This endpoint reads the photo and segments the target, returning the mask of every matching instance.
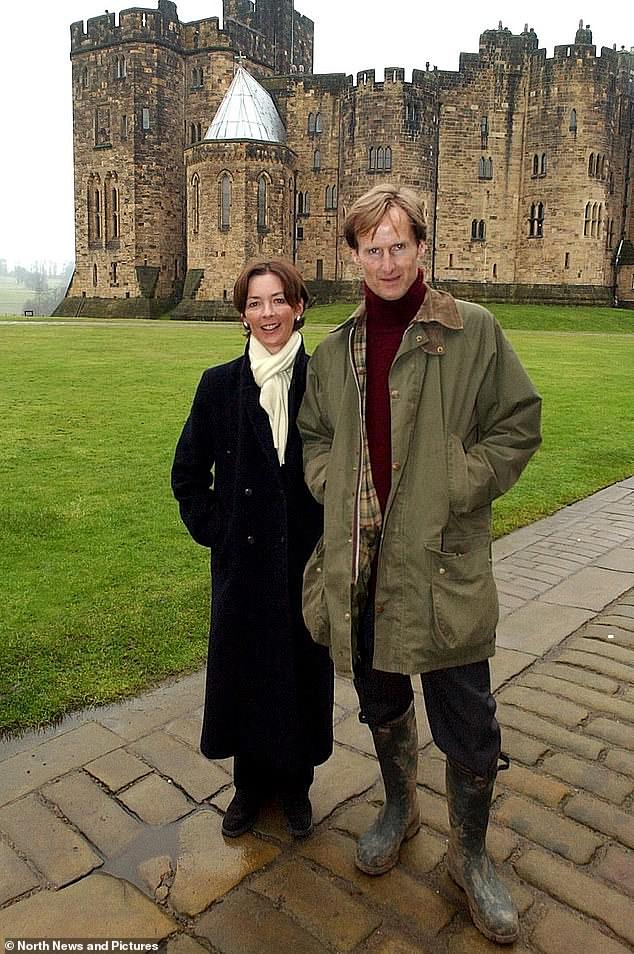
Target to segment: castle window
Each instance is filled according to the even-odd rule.
[[[606,178],[606,171],[605,173],[606,165],[606,157],[604,154],[601,158],[600,178],[603,180]],[[599,176],[599,171],[597,168],[597,173]]]
[[[542,176],[546,175],[547,167],[547,161],[546,154],[542,153],[541,157],[540,168],[540,175]]]
[[[89,75],[88,66],[83,66],[81,73],[81,84],[84,88],[88,88],[89,84]]]
[[[587,203],[585,207],[584,222],[584,237],[588,237],[590,235],[591,213],[591,203]]]
[[[191,89],[198,89],[203,87],[204,76],[202,67],[193,67],[191,74]]]
[[[124,56],[117,56],[115,59],[115,75],[117,79],[122,79],[126,77],[127,73],[127,69],[126,60]]]
[[[192,144],[196,142],[196,127],[194,123],[190,123],[190,144]]]
[[[313,171],[320,171],[321,167],[321,154],[319,149],[314,150],[313,163]]]
[[[98,279],[97,265],[93,263],[92,276],[93,286],[97,287]]]
[[[489,127],[488,120],[488,116],[483,116],[481,120],[480,126],[481,144],[481,148],[483,149],[487,148],[488,144]]]
[[[321,134],[323,131],[323,122],[322,115],[319,111],[315,117],[315,134]]]
[[[121,118],[121,140],[127,140],[128,136],[128,118],[127,114],[123,114]]]
[[[304,232],[303,227],[299,226],[297,226],[297,230],[296,234],[297,240],[303,240],[304,236]]]
[[[191,181],[191,192],[190,196],[191,200],[191,222],[193,235],[199,233],[200,219],[200,180],[198,174],[193,174]]]
[[[492,277],[495,279],[497,279],[497,263],[494,263],[492,267]]]
[[[542,203],[533,203],[530,210],[529,227],[529,237],[543,237],[544,213],[544,207]]]
[[[577,114],[576,109],[572,109],[571,111],[569,125],[569,131],[572,132],[576,137],[577,129]]]
[[[376,151],[374,147],[369,147],[368,154],[368,168],[370,172],[376,170]]]
[[[308,216],[310,213],[310,197],[308,192],[297,192],[297,216]]]
[[[591,226],[591,237],[596,237],[597,233],[598,208],[598,204],[594,203],[592,207]]]
[[[471,226],[471,241],[484,241],[486,236],[486,226],[484,220],[477,220],[473,219]]]
[[[110,273],[110,286],[116,286],[118,283],[117,266],[117,262],[111,262]]]
[[[453,253],[449,253],[448,267],[451,268],[453,267]]]
[[[533,159],[533,168],[532,173],[533,177],[538,176],[539,172],[539,158],[537,154],[534,154]]]
[[[266,174],[262,173],[258,178],[257,197],[257,229],[259,233],[265,233],[268,229],[268,184]]]
[[[493,170],[492,157],[481,157],[479,161],[479,178],[488,180],[493,178]]]
[[[225,172],[220,176],[219,183],[219,220],[218,222],[220,230],[227,231],[231,228],[231,213],[232,187],[230,175]]]
[[[105,239],[107,244],[114,242],[119,238],[119,194],[116,185],[116,177],[109,172],[104,181],[104,197]]]
[[[331,211],[336,210],[337,206],[337,185],[327,186],[325,192],[325,211]]]
[[[588,176],[593,177],[595,176],[595,154],[591,153],[588,163]]]
[[[316,259],[316,280],[319,281],[323,280],[323,259]]]
[[[199,121],[197,124],[197,137],[198,141],[202,141],[202,125]]]
[[[312,137],[315,133],[315,115],[311,112],[308,117],[308,135]]]
[[[392,152],[391,147],[387,146],[385,150],[385,163],[384,167],[386,171],[390,171],[392,168]]]
[[[88,183],[87,196],[88,228],[88,242],[90,247],[100,243],[102,236],[102,220],[101,197],[99,186],[99,179],[92,175]]]
[[[376,166],[377,170],[384,170],[385,160],[385,151],[383,147],[379,147],[377,150],[376,159]]]
[[[565,256],[564,268],[567,270],[570,268],[570,253],[566,251]]]
[[[606,249],[612,249],[613,247],[614,219],[607,219],[606,238]]]
[[[405,121],[408,126],[413,127],[417,126],[419,119],[418,109],[416,105],[412,103],[406,103],[405,110]]]
[[[141,117],[142,121],[141,125],[143,130],[150,130],[150,112],[149,108],[143,108]]]

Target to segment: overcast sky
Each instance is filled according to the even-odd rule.
[[[93,0],[11,0],[3,6],[0,45],[1,146],[0,151],[0,258],[29,267],[35,261],[65,262],[74,258],[71,71],[69,23],[104,13],[105,6]],[[572,42],[580,19],[591,26],[596,46],[634,47],[634,4],[586,3],[586,9],[570,0],[529,0],[524,4],[502,0],[430,4],[415,0],[394,0],[376,4],[363,0],[296,0],[297,9],[315,21],[315,72],[356,72],[373,67],[381,79],[384,66],[402,66],[411,80],[411,68],[424,68],[427,61],[442,69],[457,70],[460,51],[477,52],[480,32],[497,27],[499,20],[517,35],[528,22],[551,57],[555,45]],[[222,15],[222,0],[178,0],[177,7],[181,22]],[[111,7],[118,12],[132,4]],[[146,8],[157,8],[156,0]]]

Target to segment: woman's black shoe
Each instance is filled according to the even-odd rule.
[[[222,824],[222,833],[228,837],[235,838],[251,830],[256,822],[262,802],[258,796],[250,792],[242,790],[237,790],[225,813]]]
[[[307,794],[290,793],[283,796],[282,801],[283,810],[286,818],[289,831],[295,838],[304,838],[310,835],[313,829],[312,814],[312,808],[310,800]]]

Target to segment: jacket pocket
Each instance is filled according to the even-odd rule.
[[[325,596],[323,563],[324,551],[324,544],[323,537],[321,537],[304,570],[303,583],[303,598],[302,603],[303,615],[306,626],[315,642],[325,646],[330,646],[330,628]]]
[[[431,593],[434,640],[439,647],[454,650],[476,646],[490,642],[493,637],[499,616],[498,596],[493,576],[490,547],[488,543],[466,552],[446,552],[428,547],[431,575]]]

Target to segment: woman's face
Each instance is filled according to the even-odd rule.
[[[248,325],[252,335],[272,354],[279,352],[287,343],[293,332],[296,317],[301,316],[304,310],[303,301],[293,307],[286,301],[282,280],[272,272],[260,275],[253,275],[249,281],[247,296],[243,318]]]

